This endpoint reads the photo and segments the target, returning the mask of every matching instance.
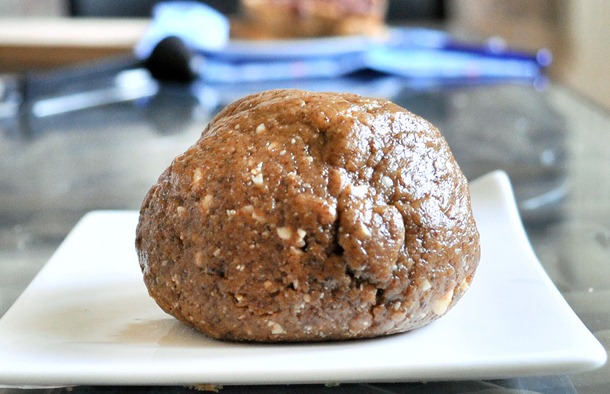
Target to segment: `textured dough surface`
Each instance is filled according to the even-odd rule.
[[[470,196],[466,180],[439,131],[427,121],[390,102],[350,94],[318,93],[296,90],[275,90],[247,96],[227,106],[208,125],[197,142],[172,162],[144,198],[137,230],[136,246],[146,286],[162,310],[214,338],[251,341],[315,341],[373,337],[412,330],[436,320],[452,308],[468,288],[480,258],[479,237],[470,206]]]

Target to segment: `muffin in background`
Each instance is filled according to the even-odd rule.
[[[240,17],[232,22],[232,37],[243,39],[280,39],[351,35],[363,35],[378,36],[383,35],[385,28],[385,19],[387,8],[387,0],[240,0]]]

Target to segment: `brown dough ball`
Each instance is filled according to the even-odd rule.
[[[471,209],[468,184],[439,131],[427,121],[390,102],[350,94],[318,93],[296,90],[275,90],[247,96],[227,106],[208,125],[198,141],[172,162],[146,196],[141,209],[136,244],[147,290],[164,311],[214,338],[250,341],[315,341],[373,337],[412,330],[432,322],[452,308],[468,288],[480,258],[479,237]]]

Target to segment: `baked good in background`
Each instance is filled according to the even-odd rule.
[[[387,9],[387,0],[240,0],[240,16],[231,22],[231,34],[234,38],[251,39],[279,39],[350,35],[360,35],[381,36],[385,31],[385,17]]]
[[[429,122],[388,101],[362,97],[354,94],[319,93],[297,90],[272,90],[244,97],[223,109],[208,125],[197,142],[170,164],[144,198],[137,229],[136,246],[147,290],[164,311],[213,338],[243,341],[316,341],[374,337],[417,329],[437,319],[449,311],[469,288],[480,256],[479,236],[472,213],[467,182],[441,133]]]

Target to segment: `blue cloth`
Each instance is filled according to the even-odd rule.
[[[230,28],[228,18],[209,6],[194,1],[172,1],[158,4],[154,9],[150,27],[136,49],[136,54],[142,59],[146,58],[161,39],[168,36],[178,36],[199,57],[199,75],[202,80],[211,83],[233,83],[314,78],[333,78],[364,70],[370,70],[411,79],[446,81],[465,81],[469,83],[501,79],[535,81],[544,77],[544,68],[550,64],[552,58],[550,52],[544,49],[532,55],[509,50],[496,39],[482,44],[460,43],[443,31],[418,28],[390,28],[388,37],[382,40],[364,37],[335,37],[318,39],[277,41],[273,42],[247,41],[232,42],[229,38]]]
[[[153,9],[151,23],[135,49],[136,56],[145,60],[150,54],[157,43],[167,36],[175,36],[183,40],[188,47],[199,50],[219,50],[226,46],[229,40],[230,28],[229,21],[224,15],[207,5],[192,1],[170,1],[156,4]]]

